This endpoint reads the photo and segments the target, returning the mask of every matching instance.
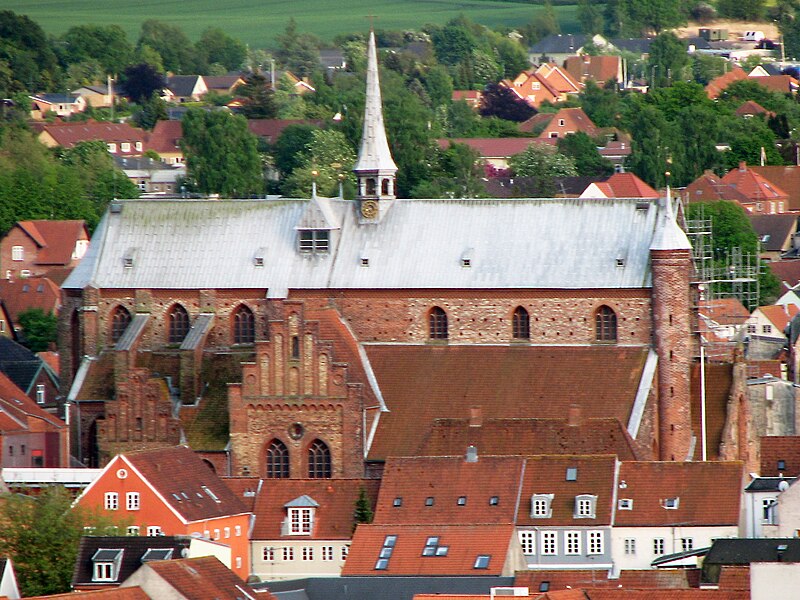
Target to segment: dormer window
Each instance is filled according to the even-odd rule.
[[[629,499],[625,498],[627,499],[619,499],[618,504],[618,508],[621,510],[632,510],[633,504],[633,499]]]
[[[575,501],[575,505],[574,518],[595,518],[597,497],[593,495],[584,494],[576,496]]]
[[[552,509],[551,505],[554,495],[552,494],[533,494],[531,502],[531,518],[550,518],[552,515]]]
[[[314,509],[310,507],[306,508],[288,508],[289,528],[288,535],[311,535],[313,528],[313,521]]]
[[[330,230],[299,230],[298,247],[300,253],[307,254],[328,254],[330,246]]]
[[[679,497],[672,498],[668,498],[664,499],[662,506],[666,509],[678,509],[679,505]]]
[[[93,573],[92,582],[115,582],[118,577],[121,560],[123,553],[123,549],[101,549],[96,551],[92,558],[93,566]]]

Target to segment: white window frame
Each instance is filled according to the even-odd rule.
[[[558,544],[557,533],[554,531],[542,531],[540,534],[540,555],[545,556],[552,556],[558,554]]]
[[[347,558],[349,554],[349,545],[344,544],[341,548],[340,556],[342,561],[346,561]]]
[[[119,494],[116,492],[106,492],[104,495],[104,506],[105,510],[118,510],[119,506]]]
[[[148,526],[147,529],[147,536],[153,537],[162,535],[162,531],[160,526]]]
[[[120,151],[123,152],[130,152],[131,146],[129,142],[121,142],[120,145]]]
[[[536,555],[536,547],[537,543],[535,531],[520,531],[518,535],[523,554],[530,555]]]
[[[213,531],[213,539],[216,540],[220,539],[220,530],[217,528],[216,527]]]
[[[240,525],[236,525],[234,528],[234,534],[236,537],[240,537],[242,529]]]
[[[581,555],[581,531],[564,531],[564,551],[565,555]]]
[[[690,551],[694,549],[694,537],[683,537],[680,539],[681,543],[681,550],[684,552]]]
[[[303,561],[314,561],[314,546],[303,546],[301,554]]]
[[[230,538],[231,534],[231,532],[230,527],[224,527],[223,532],[224,538]]]
[[[135,144],[135,150],[140,152],[143,148],[143,145],[141,141],[136,141]]]
[[[287,562],[294,561],[294,548],[290,546],[287,546],[282,549],[283,562]]]
[[[309,535],[313,532],[314,508],[288,508],[289,526],[289,535]]]
[[[333,546],[321,546],[321,555],[322,561],[333,561],[333,556],[334,550]]]
[[[115,564],[112,562],[95,562],[93,566],[93,573],[92,582],[112,582],[116,580],[116,573]]]
[[[624,554],[630,556],[636,556],[636,538],[624,538]]]
[[[776,524],[776,518],[777,498],[774,497],[762,498],[762,507],[761,524]]]
[[[575,507],[574,518],[596,518],[595,506],[596,507],[597,496],[588,494],[582,494],[575,497]]]
[[[599,530],[600,531],[587,531],[587,555],[598,555],[604,553],[604,536],[603,531]]]
[[[19,262],[24,261],[24,247],[19,245],[15,245],[17,246],[12,246],[11,253],[11,260]]]
[[[140,510],[140,496],[139,492],[126,492],[126,506],[127,510],[131,511]]]
[[[269,562],[275,562],[275,548],[270,546],[266,546],[262,548],[262,561]]]
[[[659,537],[653,539],[653,554],[656,556],[662,556],[666,553],[665,538]]]
[[[36,384],[36,400],[37,404],[45,404],[46,400],[46,392],[44,384]]]
[[[127,535],[130,536],[139,536],[140,534],[140,527],[138,526],[131,526],[127,527]]]
[[[552,515],[552,501],[555,495],[551,494],[534,494],[531,499],[531,518],[550,518]]]
[[[109,143],[107,144],[108,152],[113,154],[117,152],[117,144],[115,143]]]

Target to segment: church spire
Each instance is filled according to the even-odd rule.
[[[376,46],[374,31],[370,30],[367,57],[366,99],[362,139],[358,157],[354,170],[358,181],[358,198],[362,219],[369,221],[378,220],[391,201],[395,199],[395,185],[397,168],[390,151],[384,125],[378,69]]]

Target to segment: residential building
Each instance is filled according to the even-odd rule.
[[[476,110],[480,107],[482,95],[481,90],[454,90],[451,99],[454,102],[464,101],[472,108]]]
[[[437,143],[441,149],[446,149],[452,144],[463,144],[468,146],[479,154],[486,164],[498,170],[504,170],[509,168],[509,160],[512,156],[522,153],[530,146],[534,144],[544,144],[548,142],[531,138],[523,138],[462,138],[438,139]]]
[[[185,103],[186,102],[198,102],[207,94],[208,88],[203,76],[197,75],[174,75],[167,78],[167,83],[162,95],[162,99],[167,102]]]
[[[786,331],[791,319],[800,312],[800,308],[792,304],[786,305],[774,305],[758,307],[753,312],[745,325],[745,335],[752,338],[756,337],[769,342],[785,343],[787,339]]]
[[[31,109],[30,114],[32,119],[37,120],[42,120],[53,114],[58,117],[68,117],[85,111],[87,104],[86,100],[82,96],[60,93],[46,93],[29,96],[31,103]]]
[[[598,133],[598,129],[581,108],[562,108],[552,116],[549,122],[538,136],[540,138],[562,138],[574,133],[581,132],[585,133],[591,137],[595,137]]]
[[[655,199],[659,198],[659,193],[639,178],[634,173],[615,173],[606,180],[602,182],[596,182],[589,185],[580,196],[580,198],[632,198]]]
[[[625,84],[624,60],[621,56],[613,55],[578,55],[565,58],[564,67],[574,79],[582,83],[593,81],[602,87],[608,82],[614,82],[621,87]]]
[[[60,291],[58,285],[47,277],[34,276],[22,279],[18,279],[12,278],[0,279],[0,296],[8,312],[10,323],[18,324],[18,317],[20,313],[31,309],[40,309],[46,314],[57,315],[61,305]],[[5,328],[0,325],[0,333]]]
[[[744,500],[745,522],[743,537],[752,538],[775,537],[779,521],[778,498],[783,491],[787,490],[795,478],[781,475],[779,476],[756,476],[744,487]]]
[[[201,76],[207,88],[207,92],[212,93],[228,95],[235,93],[236,88],[244,84],[245,80],[238,74],[233,75],[213,76],[207,75]]]
[[[529,48],[529,57],[532,64],[542,63],[542,57],[551,62],[561,64],[571,56],[584,54],[584,47],[590,44],[596,47],[605,47],[609,42],[601,35],[590,36],[579,34],[551,34],[541,39]]]
[[[758,214],[769,214],[784,213],[788,211],[788,194],[755,171],[747,167],[746,163],[742,162],[739,167],[730,171],[720,180],[722,184],[732,187],[738,192],[746,196],[746,201],[739,201],[749,213]]]
[[[786,476],[794,477],[800,475],[800,436],[766,436],[761,438],[760,443],[761,464],[759,472],[764,477],[777,476],[781,477]]]
[[[614,566],[617,570],[650,568],[652,561],[665,555],[689,551],[709,546],[715,539],[738,537],[743,520],[742,504],[743,465],[739,462],[621,462],[615,497],[616,509],[611,541]]]
[[[51,148],[56,147],[71,148],[78,143],[88,141],[103,141],[106,145],[109,153],[115,156],[141,156],[146,149],[147,136],[145,132],[126,123],[102,122],[90,120],[82,122],[49,123],[42,126],[38,139],[45,145]]]
[[[14,570],[12,560],[9,558],[2,558],[0,561],[0,595],[11,600],[16,600],[21,597]]]
[[[249,530],[250,514],[241,501],[209,467],[191,450],[184,446],[116,455],[105,467],[101,475],[86,488],[76,501],[78,505],[97,510],[110,517],[117,516],[131,521],[130,534],[151,536],[170,535],[198,536],[230,548],[230,569],[245,580],[250,574]]]
[[[28,349],[15,341],[12,337],[0,336],[0,372],[10,379],[17,388],[30,399],[40,406],[55,407],[59,388],[59,377],[52,367],[44,360]]]
[[[175,194],[180,192],[179,182],[186,177],[186,169],[182,166],[170,166],[161,161],[146,157],[115,157],[115,163],[136,186],[145,194]]]
[[[764,166],[752,165],[748,168],[757,173],[765,178],[775,186],[776,186],[788,194],[788,210],[792,212],[796,212],[800,211],[800,167],[795,165],[777,166]]]
[[[73,269],[84,256],[89,246],[89,233],[85,222],[81,220],[54,221],[50,220],[18,221],[0,242],[0,268],[4,279],[11,279],[41,276],[47,276],[51,269]]]
[[[175,165],[184,163],[184,157],[180,142],[182,138],[182,128],[180,120],[160,120],[156,124],[148,139],[148,148],[156,152],[159,156],[161,161],[169,165]]]
[[[735,345],[744,338],[746,323],[750,318],[750,314],[737,298],[716,298],[711,300],[701,299],[698,308],[698,323],[701,340],[704,345],[705,355],[708,359],[717,360],[724,359],[732,362]]]
[[[543,63],[538,67],[522,72],[514,78],[509,80],[504,80],[500,83],[514,92],[520,99],[525,100],[532,108],[538,108],[544,101],[554,103],[564,101],[571,95],[577,95],[581,90],[581,85],[565,70],[553,63]]]
[[[71,95],[82,97],[88,106],[95,108],[108,108],[112,106],[114,94],[112,88],[105,84],[91,84],[83,86],[71,91]]]
[[[748,216],[761,244],[760,258],[771,261],[778,260],[793,248],[797,229],[798,216],[794,214],[749,214]]]

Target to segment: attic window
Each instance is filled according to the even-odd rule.
[[[550,518],[552,515],[551,503],[554,497],[554,494],[533,494],[531,501],[531,518]]]
[[[330,230],[299,230],[299,252],[306,254],[328,254],[330,245]]]
[[[467,503],[467,497],[465,496],[459,496],[457,500],[457,505],[460,506],[465,506]]]
[[[618,504],[618,508],[621,510],[632,510],[633,504],[633,500],[631,499],[619,499]]]
[[[634,208],[638,211],[645,211],[649,210],[650,204],[649,202],[637,202]]]
[[[577,481],[577,477],[578,471],[577,467],[568,467],[566,470],[566,478],[565,476],[566,481]]]
[[[397,535],[387,535],[385,539],[375,566],[375,570],[387,570],[389,559],[392,555],[397,539]]]
[[[123,265],[125,269],[132,268],[134,265],[134,258],[132,254],[126,254],[123,258]]]
[[[173,550],[170,548],[162,548],[156,549],[152,548],[148,548],[144,555],[142,556],[141,561],[143,563],[150,561],[161,560],[167,560],[172,558]]]
[[[764,234],[760,239],[761,242],[764,243],[768,242],[770,238],[770,234]]]
[[[672,498],[668,498],[663,501],[663,507],[666,509],[677,509],[679,506],[679,497]]]
[[[393,506],[396,507],[401,507],[402,505],[402,497],[395,497],[393,501]]]
[[[461,260],[462,267],[471,267],[471,259],[469,258],[462,258],[462,262]]]
[[[363,267],[368,267],[369,265],[369,258],[366,257],[362,257],[360,260],[360,265]]]
[[[264,260],[263,256],[258,256],[254,258],[253,262],[255,267],[263,267],[264,265]]]
[[[779,471],[785,471],[786,469],[786,464],[784,460],[778,460],[777,463],[777,467]]]
[[[595,518],[597,498],[595,495],[583,494],[575,497],[575,501],[574,518]]]
[[[201,487],[206,494],[213,500],[217,503],[221,503],[221,501],[216,494],[212,491],[206,486],[201,486]]]
[[[623,258],[617,258],[616,261],[616,266],[619,267],[624,267],[625,265],[625,259]]]
[[[489,505],[491,506],[495,506],[499,505],[499,497],[497,496],[491,496],[489,500]]]
[[[477,555],[473,568],[476,569],[488,569],[489,564],[491,556],[489,555]]]
[[[425,506],[433,506],[434,504],[434,497],[427,497],[425,501]]]
[[[118,577],[120,564],[123,553],[123,549],[107,549],[99,548],[92,557],[93,567],[93,572],[92,581],[99,582],[111,582],[116,581]]]
[[[430,557],[437,556],[447,556],[450,547],[439,545],[439,536],[432,536],[427,538],[425,545],[422,552],[422,556]]]

